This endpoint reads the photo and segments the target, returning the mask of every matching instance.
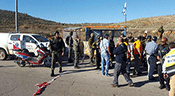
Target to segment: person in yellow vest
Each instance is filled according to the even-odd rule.
[[[169,47],[170,51],[166,54],[165,60],[163,64],[163,69],[164,77],[165,79],[170,78],[170,87],[169,96],[175,96],[175,42],[171,42],[170,44],[169,42]]]
[[[128,75],[129,76],[130,76],[130,72],[131,60],[131,46],[128,42],[128,39],[126,38],[124,38],[124,42],[123,43],[127,46],[127,50],[126,57],[127,55],[126,67],[126,71]]]
[[[134,60],[135,58],[134,63],[135,63],[134,66],[133,76],[136,75],[138,76],[142,74],[141,69],[140,71],[141,62],[141,58],[143,49],[141,41],[142,36],[139,36],[137,42],[136,40],[133,44],[134,52]]]

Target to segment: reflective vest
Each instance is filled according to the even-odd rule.
[[[166,69],[166,73],[170,76],[174,75],[175,73],[175,47],[173,50],[172,48],[170,52],[166,54],[165,62],[163,63],[166,64],[162,66]],[[164,73],[165,73],[165,72],[164,71]]]

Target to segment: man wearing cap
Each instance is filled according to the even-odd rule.
[[[111,54],[109,46],[109,39],[108,41],[109,34],[105,34],[104,37],[104,38],[100,43],[101,56],[101,60],[102,64],[101,63],[102,74],[108,76],[109,76],[108,71],[109,66],[110,62],[109,60],[110,58],[109,57]],[[105,60],[106,62],[105,70],[104,71]]]
[[[148,69],[148,79],[151,80],[155,80],[154,76],[153,78],[153,73],[155,68],[156,62],[156,57],[155,53],[156,55],[156,50],[158,46],[156,43],[157,39],[157,37],[155,36],[153,36],[152,41],[147,44],[145,48],[146,53],[147,55],[146,54],[147,59]]]
[[[164,75],[164,79],[170,78],[170,87],[169,96],[175,96],[175,66],[174,68],[175,64],[175,42],[171,42],[169,43],[169,47],[170,51],[166,54],[165,60],[163,64],[163,71],[162,71]]]
[[[73,41],[72,34],[73,36],[73,32],[72,30],[66,38],[66,43],[68,46],[69,53],[68,54],[68,63],[72,63],[73,62],[72,57],[72,53]]]
[[[58,62],[59,66],[59,73],[63,72],[62,71],[62,56],[64,55],[65,49],[65,45],[63,39],[59,36],[59,32],[57,31],[55,31],[53,35],[55,36],[52,38],[51,37],[50,44],[50,49],[52,53],[52,57],[51,72],[51,76],[54,76],[54,71],[56,62]]]

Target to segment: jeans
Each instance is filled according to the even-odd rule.
[[[148,70],[148,78],[151,79],[153,78],[153,73],[155,68],[156,62],[156,57],[155,57],[148,55],[147,54],[147,58]]]
[[[102,54],[101,55],[101,59],[102,63],[101,66],[102,74],[104,75],[108,75],[108,70],[110,62],[109,61],[109,54],[104,53]],[[104,70],[104,65],[105,67],[105,73]],[[106,67],[105,64],[105,60],[106,62]]]
[[[127,58],[126,67],[126,71],[129,75],[130,73],[131,62],[130,58]]]
[[[113,84],[118,86],[118,78],[120,74],[121,72],[127,82],[129,83],[127,84],[131,84],[132,82],[132,81],[128,75],[126,71],[126,63],[124,62],[122,63],[117,63],[115,64],[114,73],[114,77]]]

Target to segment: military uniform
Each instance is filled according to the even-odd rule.
[[[95,47],[91,45],[94,43],[94,38],[93,34],[91,34],[91,38],[89,38],[88,42],[90,53],[90,63],[93,64],[94,62],[93,57],[94,59],[94,51]]]
[[[66,44],[67,42],[69,52],[68,55],[68,62],[71,63],[73,62],[72,57],[72,50],[73,44],[73,40],[71,36],[72,36],[73,32],[71,31],[69,35],[66,39]]]
[[[100,37],[96,37],[98,38],[96,42],[93,43],[93,45],[95,48],[96,52],[95,59],[95,63],[97,67],[96,69],[100,69],[101,56],[100,51]]]
[[[114,40],[113,42],[113,37],[110,37],[109,44],[111,54],[110,57],[110,68],[113,68],[114,67],[112,63],[114,59],[114,56],[113,51],[115,47]]]
[[[58,60],[59,68],[59,72],[62,72],[62,54],[65,50],[65,45],[63,39],[60,37],[56,37],[58,38],[55,37],[53,38],[51,38],[50,43],[50,48],[52,52],[52,60],[51,69],[52,71],[51,76],[55,75],[54,74],[55,64]]]
[[[75,39],[73,43],[74,52],[75,58],[74,64],[74,68],[78,68],[79,61],[80,49],[80,43],[79,39]]]
[[[160,34],[159,40],[160,39],[161,39],[164,32],[163,26],[161,26],[158,30],[158,31]]]

